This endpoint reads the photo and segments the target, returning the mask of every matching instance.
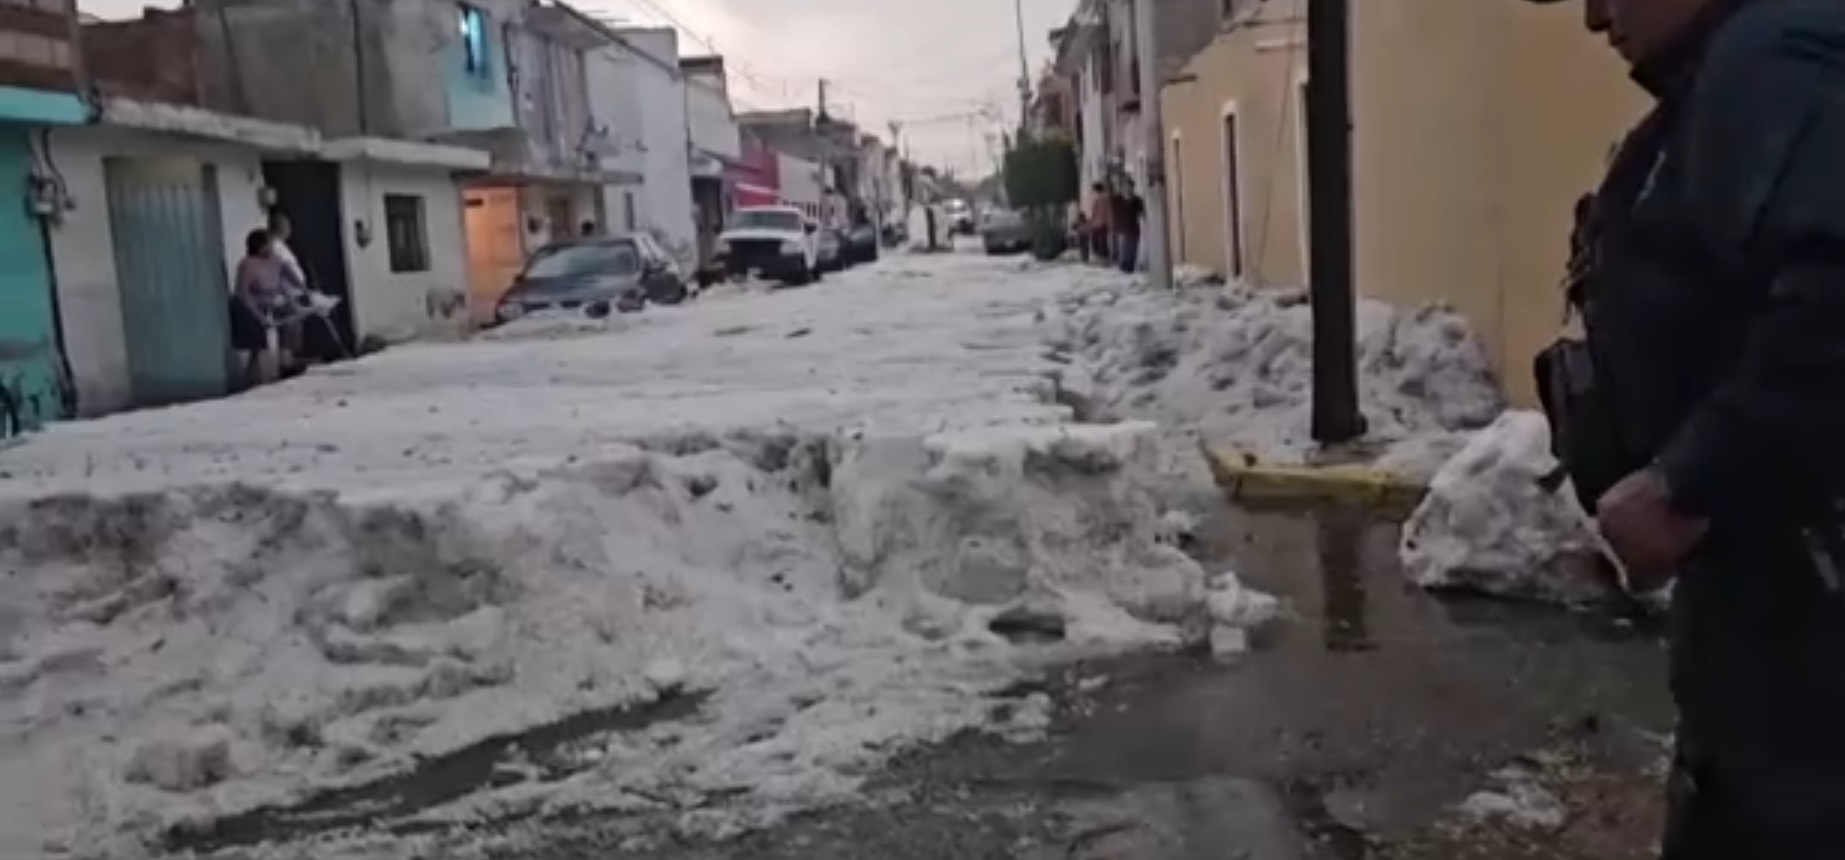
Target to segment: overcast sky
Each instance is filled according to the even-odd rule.
[[[988,137],[1017,122],[1018,37],[1012,1],[1006,0],[578,0],[578,6],[615,15],[639,25],[672,25],[681,31],[681,54],[722,53],[730,63],[733,97],[739,110],[815,104],[819,79],[830,80],[829,106],[889,140],[888,122],[905,121],[905,136],[916,160],[966,172],[992,169]],[[1026,46],[1034,75],[1048,54],[1047,32],[1067,19],[1077,0],[1023,0]],[[143,5],[174,6],[174,0],[78,0],[82,10],[107,18],[133,17]]]

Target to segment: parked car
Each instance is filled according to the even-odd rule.
[[[959,198],[946,201],[942,209],[950,220],[950,235],[974,235],[976,231],[976,220],[972,205],[967,201]]]
[[[990,255],[1023,252],[1031,249],[1033,242],[1032,232],[1029,224],[1020,212],[1006,208],[992,207],[982,214],[979,231],[985,251]]]
[[[755,274],[795,286],[804,285],[820,277],[818,225],[809,220],[799,208],[780,206],[743,207],[732,213],[730,225],[717,239],[715,249],[721,267],[729,277],[740,278]]]
[[[868,223],[863,223],[847,232],[845,237],[846,247],[846,258],[848,265],[873,262],[879,258],[880,237],[877,228]]]
[[[897,218],[886,223],[883,229],[882,240],[885,247],[894,248],[901,248],[909,243],[909,227],[903,219]]]
[[[497,305],[495,317],[503,323],[532,313],[549,310],[578,310],[598,316],[612,309],[623,312],[639,312],[648,301],[671,305],[686,300],[689,291],[670,255],[645,233],[606,237],[585,237],[553,243],[534,252]]]
[[[817,226],[816,238],[817,246],[818,272],[836,272],[844,269],[850,264],[845,256],[845,240],[840,231],[833,227]]]

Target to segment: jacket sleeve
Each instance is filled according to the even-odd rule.
[[[1778,3],[1743,12],[1714,42],[1687,106],[1683,198],[1706,248],[1731,270],[1759,274],[1770,285],[1744,338],[1741,360],[1666,446],[1656,464],[1670,487],[1674,506],[1686,513],[1724,520],[1760,507],[1764,499],[1787,500],[1836,486],[1845,457],[1845,13],[1802,11],[1796,4]]]

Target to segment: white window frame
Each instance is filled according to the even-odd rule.
[[[1293,74],[1293,98],[1295,106],[1295,114],[1297,207],[1301,277],[1304,282],[1311,282],[1311,226],[1309,202],[1310,182],[1308,152],[1308,126],[1306,118],[1308,77],[1305,69],[1297,69]]]
[[[1173,211],[1168,233],[1175,238],[1174,255],[1176,263],[1187,263],[1186,218],[1186,205],[1183,156],[1184,152],[1182,130],[1174,129],[1171,134],[1169,153],[1168,185],[1172,190]]]
[[[1245,154],[1242,146],[1243,128],[1238,102],[1233,99],[1223,103],[1219,116],[1218,127],[1219,148],[1216,154],[1221,166],[1220,200],[1223,215],[1225,250],[1225,278],[1240,279],[1247,275],[1250,264],[1247,246],[1245,211],[1243,207]],[[1226,139],[1225,128],[1235,119],[1235,139]]]

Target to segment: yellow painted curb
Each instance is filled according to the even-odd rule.
[[[1358,465],[1293,465],[1259,464],[1246,454],[1228,446],[1203,443],[1201,447],[1217,484],[1233,501],[1282,502],[1332,502],[1389,508],[1411,509],[1428,493],[1426,484],[1396,473]]]

